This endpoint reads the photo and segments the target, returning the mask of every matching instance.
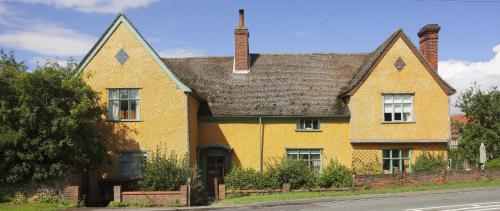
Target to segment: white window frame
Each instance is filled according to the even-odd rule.
[[[382,122],[385,123],[411,123],[415,122],[414,105],[414,94],[412,93],[383,93],[382,96]],[[391,120],[389,121],[385,119],[386,109],[386,105],[391,105],[391,108],[389,108],[391,111]],[[409,119],[405,120],[405,113],[409,112],[405,112],[405,105],[408,105],[409,103],[409,110],[410,108],[409,115]],[[401,119],[399,120],[395,120],[395,114],[401,114]],[[397,97],[398,95],[401,99],[402,100],[399,102],[395,102],[395,97]],[[396,113],[396,108],[399,104],[401,111],[397,112]],[[409,102],[405,101],[405,97],[409,97]],[[390,100],[386,99],[386,97],[391,98]]]
[[[140,89],[136,88],[114,88],[112,89],[108,89],[108,120],[113,121],[140,121]],[[121,103],[123,103],[126,102],[128,107],[127,118],[120,118]],[[124,91],[128,92],[132,91],[136,91],[137,95],[135,98],[130,96],[130,94],[127,94],[127,98],[121,98],[121,92],[125,92]],[[130,118],[131,108],[131,101],[135,101],[136,105],[135,118]],[[112,95],[116,91],[117,96]]]
[[[297,131],[321,131],[321,122],[319,118],[302,118],[297,121],[296,130]],[[314,124],[313,121],[317,121],[317,128],[314,128]],[[305,121],[311,121],[311,122],[308,127],[306,123],[308,123]]]
[[[318,148],[312,148],[308,149],[300,148],[288,148],[290,149],[286,149],[286,157],[292,159],[296,159],[306,161],[310,168],[311,168],[319,172],[323,171],[322,170],[322,161],[323,153],[322,155],[323,150]],[[311,156],[312,154],[316,155],[320,155],[318,159],[312,159]],[[317,169],[314,168],[314,166],[313,162],[319,162],[319,165]],[[304,155],[307,154],[307,159],[302,159],[299,155]],[[297,156],[295,158],[291,158],[291,155]]]
[[[404,148],[389,148],[385,149],[382,149],[382,170],[386,173],[394,173],[393,161],[395,160],[399,161],[399,165],[400,167],[404,165],[404,161],[402,160],[408,160],[408,169],[406,173],[411,172],[412,172],[412,155],[413,151],[412,149]],[[386,171],[384,168],[384,163],[385,159],[389,161],[390,168]],[[403,150],[407,150],[408,152],[408,157],[403,157]],[[394,149],[398,151],[398,155],[397,157],[393,157],[393,153]],[[384,157],[384,151],[385,151],[388,150],[389,152],[389,157]],[[402,171],[397,171],[400,172]]]
[[[148,156],[147,151],[119,151],[116,156],[117,164],[117,174],[118,176],[127,177],[138,177],[142,176],[142,169],[145,162],[148,158]],[[130,172],[125,172],[124,169],[125,165],[131,165],[127,168]],[[141,159],[138,164],[136,160],[139,156]],[[139,166],[135,166],[135,168],[139,168],[134,170],[134,166],[132,165],[137,165]],[[125,160],[127,157],[127,155],[130,160]]]

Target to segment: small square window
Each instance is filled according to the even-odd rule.
[[[297,124],[297,130],[306,130],[304,131],[313,130],[320,130],[320,123],[319,119],[300,119]]]
[[[413,121],[413,95],[409,94],[383,94],[383,122],[408,122]]]

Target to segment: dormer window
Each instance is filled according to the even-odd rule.
[[[383,94],[383,107],[384,111],[383,118],[383,122],[413,122],[413,94]]]
[[[319,119],[315,118],[308,118],[306,119],[300,119],[297,124],[297,131],[319,131],[320,129],[320,123]]]

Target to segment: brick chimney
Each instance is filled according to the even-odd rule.
[[[244,10],[240,8],[239,13],[239,25],[235,30],[234,32],[235,36],[235,49],[234,64],[234,68],[233,72],[238,73],[248,73],[249,69],[249,32],[247,28],[245,28],[244,21]]]
[[[419,40],[419,45],[420,51],[423,56],[427,61],[434,69],[437,73],[438,69],[438,34],[440,30],[440,26],[437,24],[427,24],[418,32]]]

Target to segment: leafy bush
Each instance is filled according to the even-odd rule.
[[[269,179],[265,177],[265,175],[251,168],[236,167],[230,170],[228,174],[226,174],[224,178],[227,188],[232,189],[265,189],[270,187]]]
[[[192,169],[190,172],[190,179],[191,177],[190,186],[191,186],[190,193],[190,199],[191,205],[195,206],[204,205],[208,205],[209,203],[204,193],[205,193],[205,188],[201,180],[201,176],[200,171],[196,169]]]
[[[345,166],[341,164],[336,160],[330,160],[330,162],[326,169],[323,171],[319,178],[319,186],[324,188],[339,187],[350,187],[352,184],[352,171],[350,170]]]
[[[266,170],[265,175],[270,182],[270,188],[281,188],[284,183],[289,183],[291,188],[293,189],[308,188],[313,187],[316,185],[318,178],[318,173],[311,169],[308,164],[302,161],[293,159],[283,159],[279,161],[267,166],[267,172]]]
[[[188,162],[186,156],[180,156],[172,152],[173,153],[168,154],[162,151],[157,148],[155,153],[152,153],[151,157],[146,161],[144,166],[143,173],[143,179],[140,183],[141,190],[154,191],[172,191],[179,190],[180,186],[186,184],[188,178],[190,173]]]
[[[491,160],[486,163],[485,165],[485,169],[500,169],[500,158],[496,158],[496,159]]]
[[[440,153],[436,155],[436,154],[431,153],[427,152],[424,152],[423,154],[418,157],[417,157],[414,167],[413,165],[413,170],[416,172],[435,172],[443,170],[445,170],[447,165],[447,161],[445,160],[444,155]]]

